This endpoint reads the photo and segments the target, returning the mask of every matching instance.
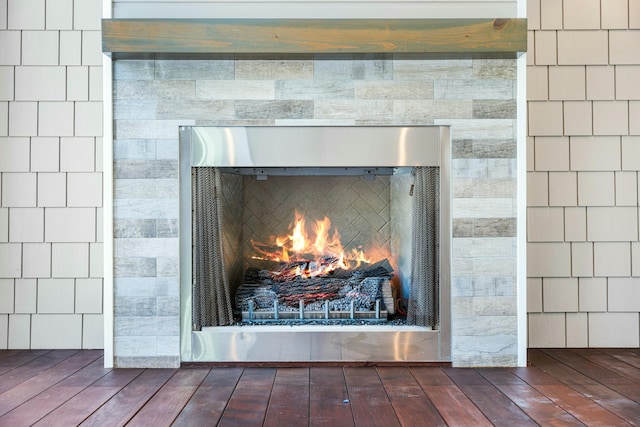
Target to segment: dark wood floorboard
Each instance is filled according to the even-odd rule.
[[[640,349],[530,349],[527,368],[488,368],[466,369],[419,366],[344,366],[278,367],[224,367],[191,366],[178,369],[104,369],[101,351],[55,350],[16,350],[0,351],[0,426],[153,426],[329,426],[334,427],[405,426],[607,426],[640,426]]]

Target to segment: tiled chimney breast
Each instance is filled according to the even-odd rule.
[[[451,125],[452,148],[452,281],[451,285],[452,357],[453,366],[513,366],[517,365],[516,236],[516,59],[431,59],[417,54],[343,55],[219,56],[212,59],[167,60],[114,60],[114,285],[115,289],[114,362],[118,367],[174,367],[180,364],[179,241],[178,207],[178,130],[183,125],[247,126],[346,125]]]

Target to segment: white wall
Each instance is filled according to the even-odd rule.
[[[102,64],[100,26],[101,1],[91,0],[0,0],[0,348],[103,348],[102,285],[103,268],[101,224],[102,208],[101,138],[102,132]]]
[[[640,276],[639,209],[640,129],[640,0],[529,0],[528,104],[529,108],[528,173],[528,281],[529,347],[586,347],[639,346]]]
[[[517,7],[520,0],[390,0],[385,1],[355,0],[332,1],[320,0],[282,0],[275,2],[271,0],[210,0],[206,1],[188,0],[113,0],[113,18],[254,18],[258,19],[273,18],[330,18],[384,18],[388,19],[403,18],[517,18]]]

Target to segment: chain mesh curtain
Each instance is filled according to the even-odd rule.
[[[434,329],[438,327],[439,309],[439,209],[439,167],[415,167],[414,172],[414,184],[412,204],[412,262],[410,292],[410,300],[407,315],[407,322],[412,325],[423,326],[430,326]]]
[[[233,320],[230,285],[224,266],[223,258],[222,229],[222,212],[221,191],[216,190],[222,188],[221,173],[217,168],[194,168],[193,179],[193,257],[195,282],[193,288],[193,321],[195,330],[199,330],[204,326],[219,326],[232,324]]]

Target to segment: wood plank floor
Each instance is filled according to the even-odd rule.
[[[0,426],[171,426],[396,426],[640,426],[640,349],[537,349],[529,351],[529,366],[525,368],[499,368],[461,369],[423,366],[337,367],[320,366],[271,368],[253,367],[218,367],[192,366],[179,369],[103,369],[102,351],[55,350],[51,351],[0,351]]]

